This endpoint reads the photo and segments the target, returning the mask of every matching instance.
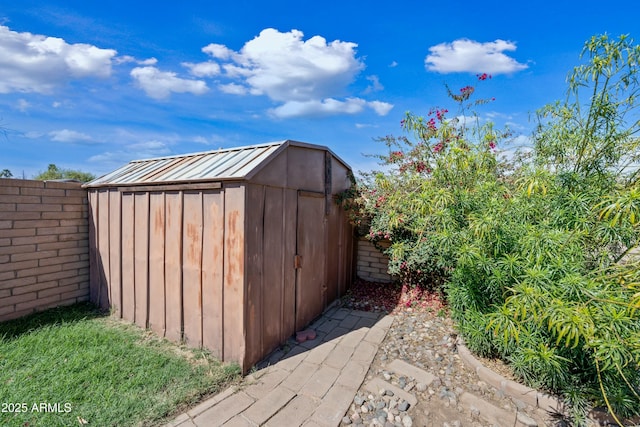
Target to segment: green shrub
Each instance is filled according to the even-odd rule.
[[[533,150],[508,163],[500,159],[495,148],[509,142],[510,130],[498,130],[490,123],[482,124],[474,110],[491,100],[471,101],[474,86],[448,92],[458,107],[456,118],[448,118],[448,109],[432,109],[425,118],[408,112],[401,124],[407,136],[380,138],[388,146],[388,154],[378,156],[385,170],[363,176],[357,198],[349,203],[358,221],[370,220],[369,239],[389,239],[390,272],[412,282],[438,287],[446,293],[451,312],[470,348],[482,355],[503,357],[526,383],[561,394],[576,414],[584,414],[591,406],[605,405],[620,418],[640,413],[640,278],[638,263],[626,261],[625,255],[640,241],[640,142],[636,136],[640,128],[637,104],[640,48],[625,36],[615,40],[600,35],[586,42],[583,54],[584,63],[570,73],[567,100],[544,107],[538,114],[539,125],[533,137]]]

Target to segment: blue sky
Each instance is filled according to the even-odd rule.
[[[131,160],[291,139],[328,146],[357,170],[372,168],[372,160],[362,156],[384,151],[373,138],[402,133],[399,123],[406,111],[426,115],[431,106],[449,107],[444,83],[454,88],[477,83],[476,74],[486,72],[493,76],[478,87],[479,96],[497,99],[480,111],[483,118],[509,125],[525,141],[533,125],[529,113],[565,95],[567,72],[576,65],[584,42],[594,34],[629,35],[640,43],[640,6],[636,0],[624,0],[609,4],[588,0],[579,2],[537,1],[382,2],[325,1],[314,3],[291,1],[249,2],[238,0],[123,2],[0,0],[0,125],[7,129],[1,140],[0,170],[7,168],[16,176],[29,178],[53,163],[65,168],[79,169],[101,175]]]

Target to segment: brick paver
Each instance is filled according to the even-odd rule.
[[[215,427],[224,425],[224,423],[249,407],[255,401],[253,399],[243,392],[239,392],[228,397],[205,411],[193,419],[193,422],[198,426],[204,426]]]
[[[273,390],[263,398],[259,400],[245,411],[244,411],[243,416],[258,425],[265,423],[270,418],[274,415],[283,407],[296,396],[296,393],[283,387],[280,387]]]
[[[261,426],[308,426],[337,427],[365,378],[372,360],[394,319],[390,316],[382,317],[376,313],[355,311],[334,307],[326,312],[309,327],[317,332],[317,339],[298,344],[294,340],[289,341],[290,350],[286,353],[280,348],[256,366],[264,368],[246,377],[242,384],[232,387],[191,409],[168,423],[164,427],[206,427],[223,425],[232,427]],[[370,383],[374,389],[381,385]]]

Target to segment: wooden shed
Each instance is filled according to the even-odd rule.
[[[280,142],[177,156],[134,161],[85,185],[89,192],[91,267],[91,299],[103,308],[110,307],[116,315],[175,341],[183,340],[192,347],[205,347],[222,360],[239,362],[245,372],[294,333],[308,325],[331,302],[344,294],[352,281],[354,234],[345,212],[335,202],[335,195],[350,186],[350,167],[326,147],[288,140]]]

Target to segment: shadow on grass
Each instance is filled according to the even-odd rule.
[[[0,341],[8,341],[16,339],[23,335],[36,331],[44,327],[60,324],[69,324],[83,321],[89,319],[104,317],[109,316],[108,312],[102,311],[90,303],[86,302],[72,305],[59,307],[36,313],[17,319],[15,319],[0,323]]]

